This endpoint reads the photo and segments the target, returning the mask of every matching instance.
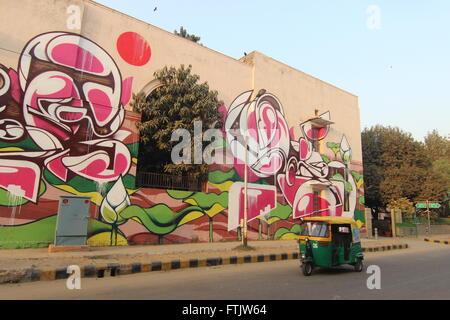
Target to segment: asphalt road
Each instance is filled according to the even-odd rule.
[[[365,253],[365,270],[357,274],[350,265],[334,269],[316,269],[312,276],[304,278],[299,268],[299,262],[294,260],[236,265],[146,273],[96,279],[92,278],[81,278],[81,290],[67,290],[65,280],[5,285],[0,285],[0,299],[113,299],[124,300],[128,299],[173,300],[183,299],[190,300],[210,300],[223,299],[228,300],[293,299],[297,300],[316,299],[450,299],[450,245],[427,243],[418,241],[410,244],[411,248],[377,253]],[[376,265],[380,267],[381,275],[381,289],[368,289],[367,281],[370,276],[367,272],[368,265]]]

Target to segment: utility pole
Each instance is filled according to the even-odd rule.
[[[396,236],[396,226],[395,217],[396,213],[396,209],[394,206],[391,211],[392,233],[393,238],[397,237]]]
[[[243,225],[242,246],[247,249],[247,228],[248,206],[248,132],[246,132],[245,135],[245,161],[244,170],[245,168],[244,177],[244,214]],[[247,112],[248,114],[248,109]]]

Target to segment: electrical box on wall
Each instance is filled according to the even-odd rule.
[[[59,205],[56,228],[55,245],[58,246],[82,246],[86,245],[89,214],[89,210],[91,201],[91,197],[79,196],[60,196]]]

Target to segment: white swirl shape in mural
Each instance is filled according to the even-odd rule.
[[[100,212],[105,222],[110,224],[114,224],[119,225],[127,221],[121,217],[120,214],[123,210],[131,204],[130,198],[128,194],[124,185],[121,177],[119,177],[113,186],[109,191],[106,196],[101,203]]]
[[[5,140],[15,140],[23,136],[24,132],[24,129],[21,123],[13,119],[0,119],[0,139]]]
[[[102,183],[114,181],[120,176],[127,173],[131,165],[131,155],[129,150],[122,142],[114,140],[85,141],[84,144],[89,144],[92,151],[86,154],[78,156],[67,156],[61,159],[63,166],[80,176]]]
[[[2,96],[8,92],[10,88],[11,84],[11,82],[9,76],[6,71],[1,68],[0,69],[0,96]],[[0,112],[3,111],[1,110],[2,106],[0,106]]]
[[[286,161],[289,150],[289,132],[282,106],[279,100],[273,95],[268,93],[260,95],[251,101],[252,90],[243,93],[234,100],[229,109],[225,123],[225,127],[228,143],[232,153],[237,162],[243,164],[247,156],[247,164],[258,177],[267,177],[276,173],[282,168]]]
[[[122,79],[119,69],[107,52],[90,40],[79,35],[70,33],[53,32],[40,35],[31,40],[22,52],[19,64],[19,75],[20,85],[24,93],[23,109],[25,119],[28,125],[35,126],[46,129],[63,141],[67,141],[80,129],[81,121],[87,119],[93,132],[98,138],[104,138],[112,135],[119,129],[124,120]]]

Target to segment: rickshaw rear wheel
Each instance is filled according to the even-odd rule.
[[[302,271],[304,276],[309,276],[311,275],[313,270],[313,266],[311,262],[307,262],[302,264]]]
[[[361,259],[357,259],[359,260],[354,264],[354,270],[357,272],[361,272],[363,269],[363,263]]]

